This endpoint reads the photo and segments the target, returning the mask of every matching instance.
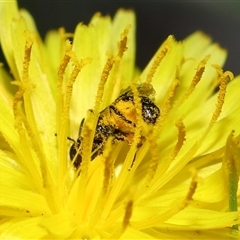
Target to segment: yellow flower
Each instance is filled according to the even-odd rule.
[[[11,71],[9,73],[2,63],[0,71],[0,130],[1,134],[0,153],[0,239],[117,239],[196,239],[239,238],[238,225],[240,221],[239,206],[239,187],[240,151],[239,147],[240,119],[240,76],[233,79],[233,75],[230,71],[223,72],[221,68],[226,58],[226,52],[202,33],[198,31],[179,43],[170,35],[156,53],[146,68],[141,72],[134,66],[135,54],[135,17],[132,11],[119,10],[113,20],[96,13],[88,26],[81,24],[77,26],[74,35],[61,30],[49,32],[44,43],[40,38],[32,18],[28,12],[18,9],[15,1],[2,2],[0,4],[0,30],[1,46]],[[129,116],[135,119],[136,125],[132,125],[129,131],[124,124],[109,136],[105,132],[106,142],[99,142],[96,156],[92,157],[92,145],[96,138],[96,126],[105,128],[112,122],[117,120],[101,111],[114,103],[124,116],[132,105],[133,100],[122,105],[114,102],[122,93],[122,89],[128,89],[132,95],[136,109]],[[142,118],[141,92],[148,91],[152,94],[151,87],[155,90],[154,106],[160,108],[160,116],[155,124],[146,124]],[[78,155],[70,159],[69,153],[72,142],[69,138],[81,140],[81,147],[77,149]],[[80,167],[74,168],[75,157],[80,156],[82,161]],[[98,121],[99,113],[105,120],[101,126]],[[79,127],[83,117],[85,120],[79,137]],[[116,141],[117,131],[125,141]]]

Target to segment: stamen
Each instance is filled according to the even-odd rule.
[[[197,67],[197,70],[189,87],[186,91],[184,95],[177,101],[177,103],[174,107],[176,108],[183,104],[183,103],[193,92],[195,88],[202,78],[203,74],[204,73],[207,62],[209,60],[210,56],[211,55],[207,55],[203,60],[201,60]]]
[[[166,95],[166,99],[165,100],[162,108],[161,109],[161,114],[155,126],[157,133],[157,135],[160,135],[161,133],[162,128],[170,111],[173,104],[173,100],[176,92],[180,83],[181,82],[177,79],[175,79],[172,83]]]
[[[118,55],[121,59],[122,58],[124,53],[127,49],[127,36],[131,27],[131,25],[128,25],[125,29],[123,33],[121,35],[121,40],[119,44],[119,48]]]
[[[130,217],[131,219],[133,208],[133,200],[129,200],[126,206],[125,213],[122,224],[122,234],[125,231],[128,226],[130,222]]]
[[[35,40],[35,35],[29,31],[25,31],[24,36],[25,34],[26,40],[25,49],[24,54],[25,52],[24,57],[23,65],[22,80],[23,82],[27,82],[29,81],[29,77],[28,72],[30,62],[32,46]]]
[[[151,68],[147,75],[146,80],[145,82],[151,84],[152,81],[155,73],[161,62],[166,55],[169,50],[170,50],[173,39],[173,36],[169,36],[163,46],[163,49],[159,52],[158,52],[154,58]]]
[[[121,191],[125,183],[128,183],[133,174],[134,173],[139,162],[134,163],[134,165],[132,166],[137,146],[141,137],[140,133],[141,131],[141,127],[139,123],[140,118],[141,114],[141,104],[140,99],[138,96],[138,92],[136,86],[133,84],[131,85],[134,96],[134,101],[137,113],[137,124],[136,130],[134,133],[134,137],[133,142],[123,164],[122,168],[119,174],[119,175],[113,185],[106,201],[103,209],[101,219],[106,219],[111,209],[114,202]]]
[[[100,108],[102,101],[104,91],[104,87],[107,80],[109,76],[111,70],[113,66],[115,60],[114,59],[110,54],[108,54],[108,58],[106,63],[103,69],[102,73],[98,87],[97,95],[96,97],[95,106],[94,108],[96,113],[98,113],[100,110]]]
[[[127,36],[132,25],[128,25],[121,35],[121,39],[119,43],[117,56],[113,56],[109,53],[107,53],[108,58],[106,63],[103,69],[101,77],[98,88],[98,90],[95,103],[95,112],[98,113],[103,99],[105,85],[107,81],[110,77],[113,78],[117,79],[118,69],[119,71],[119,65],[124,53],[127,49]],[[109,84],[113,84],[110,86],[107,88],[112,87],[109,89],[114,89],[113,85],[117,81],[115,80],[113,81],[109,81]],[[105,96],[107,97],[106,101],[103,102],[106,103],[108,98],[110,100],[110,96]]]
[[[223,73],[221,68],[219,66],[215,65],[212,66],[216,69],[220,76],[220,84],[219,89],[216,106],[215,111],[214,111],[210,122],[208,127],[206,131],[202,137],[202,140],[199,141],[202,142],[202,141],[208,134],[215,123],[220,115],[224,102],[225,97],[226,93],[227,86],[229,82],[233,79],[233,74],[229,71],[227,71]]]
[[[72,48],[71,44],[69,40],[67,40],[66,43],[66,47],[64,56],[62,61],[58,69],[57,75],[58,75],[57,85],[59,92],[60,97],[62,95],[60,94],[62,89],[63,79],[65,72],[67,66],[70,60],[71,59],[70,54]]]
[[[178,67],[175,74],[175,78],[171,83],[171,84],[168,89],[165,95],[165,96],[162,101],[163,102],[163,106],[167,107],[167,112],[168,112],[172,104],[178,88],[180,84],[179,77],[180,79],[179,74],[179,70]]]
[[[74,62],[74,68],[71,73],[66,89],[66,92],[65,105],[63,109],[63,114],[68,117],[69,117],[70,105],[70,103],[72,95],[73,85],[75,82],[78,76],[78,75],[84,66],[90,63],[91,63],[91,59],[87,58],[79,61],[73,57],[71,58]]]
[[[97,223],[97,221],[99,221],[102,211],[102,209],[106,200],[108,196],[109,191],[112,184],[114,173],[114,158],[112,154],[112,138],[108,138],[108,139],[104,147],[103,156],[104,166],[103,179],[102,190],[99,195],[98,198],[95,208],[94,213],[92,216],[88,226],[89,226],[90,229],[94,227]]]
[[[114,166],[113,159],[114,159],[111,153],[112,147],[112,138],[109,138],[106,143],[104,148],[103,157],[105,163],[104,172],[103,192],[103,194],[106,196],[108,193],[110,189],[111,184],[113,177],[114,170]]]
[[[72,91],[73,85],[76,80],[79,73],[84,66],[92,62],[90,58],[83,59],[79,61],[76,56],[72,50],[71,42],[68,39],[66,42],[66,47],[65,54],[61,63],[58,70],[58,77],[57,86],[59,90],[58,95],[59,95],[58,99],[58,103],[62,106],[62,100],[66,100],[63,102],[64,106],[65,107],[59,108],[61,111],[63,119],[68,118],[69,118],[69,114],[70,102],[72,94]],[[62,93],[63,87],[64,76],[65,72],[70,60],[72,60],[74,65],[74,67],[67,83],[65,94],[65,99],[63,99]]]
[[[178,135],[178,141],[173,151],[172,155],[172,159],[174,159],[177,155],[182,147],[185,140],[186,140],[185,136],[186,138],[186,134],[185,127],[182,121],[178,121],[176,124],[177,127],[179,132]]]
[[[19,89],[15,95],[13,105],[13,110],[16,120],[17,118],[18,112],[17,105],[21,103],[22,101],[21,99],[26,91],[31,89],[34,87],[29,81],[29,67],[30,63],[32,46],[34,42],[35,38],[34,39],[34,34],[29,31],[25,31],[24,36],[25,34],[26,40],[24,54],[23,66],[21,82],[19,81],[13,81],[12,84],[20,86],[19,87]]]
[[[198,184],[196,171],[193,168],[192,173],[192,180],[189,187],[188,191],[185,198],[181,201],[179,199],[175,201],[172,205],[173,207],[169,210],[157,216],[151,217],[144,219],[144,221],[134,222],[131,223],[132,226],[138,230],[152,227],[160,224],[166,221],[175,215],[179,212],[187,207],[192,199],[193,196],[196,191],[197,187]]]
[[[229,211],[238,211],[238,199],[237,195],[239,178],[240,172],[240,162],[239,164],[240,155],[239,140],[233,137],[233,131],[229,136],[227,140],[225,152],[223,159],[222,167],[223,171],[224,179],[226,179],[226,186],[228,194],[229,206]],[[233,225],[232,228],[238,230],[238,225]]]
[[[146,187],[148,187],[156,172],[159,161],[158,153],[158,146],[156,143],[156,138],[153,136],[160,136],[163,129],[164,123],[166,120],[168,115],[171,108],[173,99],[179,85],[179,80],[175,79],[172,83],[168,91],[166,100],[165,100],[162,108],[161,109],[161,114],[156,123],[153,130],[154,134],[150,133],[149,134],[148,138],[151,145],[152,154],[152,158],[151,163],[149,167],[148,172],[146,176]],[[167,169],[174,158],[166,162],[164,161],[165,170]]]
[[[157,173],[162,175],[168,169],[170,165],[176,157],[181,149],[186,139],[186,134],[185,127],[182,121],[179,120],[176,124],[176,125],[178,129],[178,140],[173,150],[162,162],[161,167],[159,167],[159,172]]]
[[[81,146],[82,152],[81,150],[82,158],[82,162],[80,167],[81,171],[81,175],[83,178],[87,178],[88,170],[88,166],[91,159],[92,151],[92,141],[94,133],[93,124],[93,114],[88,112],[88,114],[85,120],[82,130],[82,135],[83,139],[82,140]]]
[[[30,137],[32,138],[34,135],[25,116],[22,112],[21,107],[21,105],[23,101],[22,99],[26,91],[33,89],[33,85],[32,84],[28,82],[12,81],[11,84],[19,86],[19,90],[16,93],[14,97],[13,106],[13,111],[15,118],[15,127],[17,128],[19,135],[24,133],[24,127]]]
[[[33,43],[35,39],[34,34],[29,31],[25,31],[25,35],[26,39],[24,55],[22,76],[21,81],[13,81],[12,84],[19,86],[19,90],[16,93],[13,100],[13,111],[15,119],[15,126],[18,132],[20,140],[19,141],[20,145],[22,145],[21,150],[21,154],[17,148],[15,152],[20,155],[18,160],[24,160],[23,165],[27,167],[38,188],[40,192],[44,193],[42,180],[42,176],[40,176],[39,170],[36,164],[36,160],[34,159],[32,151],[34,148],[39,158],[39,154],[41,160],[41,149],[38,144],[35,140],[35,135],[33,131],[32,132],[32,127],[36,126],[30,98],[29,94],[25,94],[35,86],[29,82],[29,68],[31,57],[31,52]],[[21,108],[21,105],[23,101],[24,96],[25,111],[29,114],[28,120],[29,118],[31,122],[31,126],[29,123]],[[31,148],[26,148],[25,142],[29,142],[29,139],[31,139],[31,144],[35,147]]]
[[[72,93],[73,85],[76,80],[78,76],[78,75],[83,67],[88,64],[92,62],[90,58],[83,59],[79,61],[76,56],[72,50],[72,45],[71,47],[70,41],[66,40],[66,51],[62,62],[59,67],[58,72],[58,82],[57,84],[59,88],[59,91],[61,91],[63,86],[63,77],[67,66],[70,60],[72,60],[74,65],[74,67],[70,75],[66,88],[64,106],[63,105],[62,115],[63,119],[68,118],[69,118],[70,101],[72,96]]]
[[[147,137],[148,140],[150,144],[151,158],[149,165],[149,167],[146,176],[145,185],[147,189],[150,186],[151,182],[154,177],[157,170],[158,165],[159,161],[159,150],[156,141],[156,134],[153,133],[153,131],[150,131]]]
[[[92,142],[94,131],[92,127],[93,123],[92,124],[93,118],[88,114],[85,120],[82,130],[82,136],[83,138],[81,144],[81,149],[82,161],[79,169],[77,170],[82,173],[79,176],[79,181],[77,194],[78,194],[77,198],[77,202],[80,206],[84,206],[84,204],[86,193],[88,174],[88,170],[91,157],[92,146]],[[81,207],[77,208],[76,213],[77,219],[83,219],[85,209]]]
[[[220,75],[220,83],[218,97],[216,107],[215,113],[214,111],[211,122],[213,124],[216,122],[221,112],[222,106],[223,106],[226,93],[227,86],[230,81],[234,78],[233,74],[229,71],[222,73],[222,69],[218,66],[217,65],[213,65],[213,67],[217,70]]]
[[[133,209],[133,203],[134,205],[133,199],[129,199],[124,210],[124,206],[122,207],[121,208],[121,212],[125,210],[124,214],[121,228],[116,228],[115,232],[110,236],[108,236],[108,239],[117,239],[121,238],[121,237],[124,233],[127,228],[130,224],[130,220],[132,215]],[[111,221],[110,223],[108,218],[108,225],[110,224],[111,226]],[[116,217],[121,217],[118,213]],[[131,196],[133,194],[132,192]]]
[[[95,103],[94,111],[97,115],[100,111],[100,109],[103,97],[105,85],[110,75],[110,73],[114,66],[116,67],[116,64],[120,62],[121,57],[122,59],[123,53],[128,49],[126,48],[127,40],[126,34],[129,32],[130,24],[124,31],[122,35],[121,36],[121,40],[119,46],[118,52],[116,57],[114,57],[108,53],[107,55],[108,57],[107,61],[103,69],[99,84]],[[103,209],[101,218],[105,219],[107,216],[116,198],[116,197],[120,191],[121,187],[114,187],[111,189],[115,191],[110,191],[109,195],[106,201]],[[118,182],[114,184],[119,184],[119,182],[121,186],[124,182],[125,181],[116,181]],[[96,114],[95,116],[95,124],[92,125],[96,126],[97,118]],[[83,136],[83,141],[85,141],[86,140]],[[82,144],[82,149],[84,149],[84,147]],[[89,135],[87,136],[85,137],[89,137]],[[118,178],[118,180],[120,179],[122,178]],[[92,138],[90,139],[93,139],[93,135]],[[87,142],[89,143],[89,141],[86,141]]]
[[[156,176],[163,176],[171,164],[178,154],[182,147],[186,139],[186,133],[184,123],[179,120],[176,124],[176,125],[178,129],[178,140],[175,146],[170,154],[166,156],[166,158],[161,161],[157,169],[157,170],[154,171],[158,173],[157,174]],[[164,185],[164,179],[162,178],[158,178],[152,183],[151,187],[151,191],[153,192],[160,188],[163,183]]]
[[[141,138],[141,126],[138,121],[141,121],[141,103],[140,99],[138,95],[138,91],[135,85],[133,83],[131,87],[133,92],[134,98],[134,102],[136,110],[137,116],[136,115],[137,120],[136,129],[134,133],[133,143],[132,144],[123,164],[121,171],[110,192],[108,198],[106,202],[104,212],[103,210],[102,218],[105,218],[110,210],[113,203],[116,198],[121,191],[124,184],[125,183],[131,178],[136,168],[135,164],[133,166],[133,162],[135,157],[137,146]],[[140,163],[138,162],[136,164],[137,165]]]
[[[139,93],[135,84],[132,84],[131,86],[134,98],[134,104],[136,112],[136,127],[134,133],[133,142],[129,151],[134,152],[137,150],[137,147],[141,141],[141,135],[143,123],[142,117],[142,106],[141,101],[139,95]],[[132,164],[131,162],[130,168],[127,169],[130,170],[135,162],[136,154],[132,160]],[[126,160],[127,162],[129,158],[128,158],[131,154],[127,156]],[[135,170],[136,168],[138,166],[135,166]],[[140,162],[137,163],[137,164],[138,165]]]
[[[192,199],[193,196],[196,191],[196,190],[198,183],[197,177],[197,173],[196,169],[193,168],[192,170],[191,168],[192,178],[188,192],[185,199],[185,202],[183,202],[182,208],[183,210],[186,206],[187,208],[187,206]]]
[[[62,120],[60,121],[56,121],[60,124],[57,126],[58,130],[58,146],[62,146],[59,150],[59,177],[60,182],[64,182],[60,180],[64,178],[64,172],[66,175],[66,171],[65,171],[67,164],[65,157],[65,153],[67,152],[67,143],[66,145],[67,137],[70,108],[70,103],[72,95],[73,85],[77,78],[81,70],[85,65],[90,63],[92,59],[85,59],[78,61],[76,56],[72,50],[72,45],[71,47],[70,41],[66,40],[66,50],[62,62],[59,67],[58,72],[58,78],[57,85],[58,89],[57,118]],[[71,73],[68,81],[66,86],[65,93],[66,94],[62,93],[63,89],[63,84],[65,71],[71,59],[74,63],[74,67]]]
[[[62,61],[58,69],[57,75],[58,77],[57,82],[57,86],[58,92],[57,90],[56,116],[57,122],[56,120],[57,126],[58,146],[63,146],[59,148],[58,147],[58,151],[59,167],[60,165],[59,172],[59,181],[63,183],[60,179],[64,178],[64,174],[66,166],[66,162],[65,155],[67,146],[66,142],[67,130],[67,123],[66,118],[63,113],[64,106],[63,85],[65,72],[71,58],[70,52],[72,51],[72,47],[70,42],[68,39],[66,42],[65,53]]]
[[[188,90],[186,91],[185,96],[186,100],[189,97],[194,90],[197,85],[201,79],[203,74],[204,73],[207,62],[209,60],[210,56],[211,55],[207,55],[203,60],[201,60],[197,67],[197,70]]]

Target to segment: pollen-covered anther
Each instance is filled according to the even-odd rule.
[[[72,51],[71,46],[69,41],[67,41],[66,44],[66,53],[63,60],[62,65],[59,69],[64,70],[60,72],[62,73],[60,74],[64,74],[66,68],[70,60],[73,62],[73,66],[74,66],[67,83],[66,88],[65,95],[65,99],[63,111],[63,117],[64,115],[68,118],[69,117],[70,103],[72,95],[73,88],[73,84],[74,84],[80,72],[84,66],[90,63],[91,63],[92,60],[89,58],[78,60],[74,52]],[[63,75],[58,79],[62,82],[63,78]]]
[[[15,118],[16,122],[15,123],[19,133],[23,131],[22,126],[23,120],[25,123],[25,125],[28,130],[29,134],[32,135],[32,134],[28,125],[27,121],[24,120],[25,118],[21,110],[20,106],[23,100],[22,98],[27,91],[32,89],[36,86],[29,82],[29,68],[31,57],[32,46],[35,40],[35,34],[27,30],[24,33],[26,39],[25,46],[23,64],[22,74],[21,81],[12,81],[11,84],[19,86],[19,90],[16,93],[14,97],[13,106],[13,111]]]
[[[70,51],[71,53],[72,46],[69,40],[67,40],[65,44],[65,53],[61,63],[58,69],[58,77],[57,86],[60,90],[62,87],[63,79],[65,72],[67,66],[71,58]]]
[[[134,98],[134,102],[136,113],[137,128],[141,126],[143,120],[141,116],[142,116],[142,106],[140,98],[139,93],[135,84],[132,84],[131,87],[133,94]]]
[[[186,200],[188,203],[191,199],[192,201],[193,196],[196,191],[198,183],[198,178],[196,169],[193,168],[190,170],[192,175],[192,179],[190,184],[188,192],[186,196]]]
[[[185,198],[176,208],[176,210],[175,208],[176,213],[182,210],[188,206],[190,202],[191,201],[193,200],[193,196],[196,191],[198,184],[198,178],[196,169],[191,169],[192,179]]]
[[[170,154],[169,153],[163,161],[161,161],[161,165],[159,166],[157,171],[158,175],[158,176],[164,174],[164,172],[166,172],[169,167],[174,159],[176,158],[181,149],[183,145],[185,140],[186,140],[186,134],[185,127],[184,123],[180,120],[175,123],[177,124],[175,124],[178,129],[178,139],[176,144],[173,148]]]
[[[60,119],[59,123],[57,127],[58,143],[60,146],[64,145],[64,147],[60,148],[59,154],[62,164],[61,166],[65,166],[65,159],[61,156],[64,156],[65,149],[67,136],[68,122],[70,115],[70,104],[72,96],[73,86],[80,72],[83,67],[91,62],[91,59],[87,58],[79,61],[75,54],[72,50],[72,46],[69,40],[66,41],[65,52],[62,61],[58,69],[58,78],[57,85],[58,89],[57,104],[57,119]],[[65,80],[64,76],[70,61],[73,63],[73,68],[68,79]]]
[[[82,59],[80,61],[78,60],[73,52],[70,53],[72,53],[71,55],[71,59],[73,62],[74,67],[72,71],[68,81],[67,88],[71,88],[70,89],[72,92],[72,87],[77,78],[79,73],[85,65],[90,64],[92,60],[90,58]]]
[[[134,134],[133,141],[131,147],[131,149],[137,149],[138,146],[142,144],[141,141],[141,136],[143,120],[141,116],[142,116],[142,106],[141,101],[139,95],[139,93],[135,84],[132,84],[131,87],[133,94],[134,98],[134,102],[136,114],[136,126]],[[133,162],[132,160],[131,165],[129,169],[130,171],[133,166],[133,164],[135,164],[136,157],[135,155]],[[140,162],[136,163],[139,164],[139,163]]]
[[[128,226],[130,224],[130,220],[132,215],[133,207],[133,200],[129,200],[127,203],[125,210],[124,219],[123,217],[122,226],[122,232],[124,232],[124,231]]]
[[[176,73],[176,77],[172,82],[169,88],[163,101],[163,105],[161,108],[161,112],[160,116],[157,120],[156,125],[155,123],[154,130],[156,135],[160,135],[163,128],[164,124],[167,119],[167,117],[171,111],[172,110],[176,107],[174,104],[174,97],[180,84],[180,82],[178,78],[178,70]]]
[[[131,25],[128,25],[125,29],[123,33],[121,35],[121,39],[119,45],[119,50],[118,55],[121,59],[124,53],[127,49],[127,44],[128,40],[127,36],[129,33],[129,31],[131,27]]]
[[[164,44],[162,50],[158,52],[154,58],[152,65],[149,72],[148,72],[145,83],[151,83],[155,73],[161,62],[166,55],[167,53],[170,49],[172,44],[173,38],[172,36],[169,36]]]
[[[223,73],[220,67],[216,65],[214,65],[212,66],[216,69],[220,76],[220,82],[218,95],[217,99],[216,108],[214,112],[211,120],[211,124],[209,125],[213,125],[217,120],[221,112],[225,97],[228,83],[232,80],[234,76],[233,75],[230,71],[227,71]]]
[[[155,214],[157,215],[147,218],[145,218],[144,221],[134,222],[132,224],[134,228],[139,229],[145,229],[156,225],[162,222],[162,223],[166,221],[187,207],[192,199],[193,199],[193,196],[196,191],[198,183],[197,175],[196,171],[192,170],[192,179],[186,195],[182,200],[178,199],[173,203],[171,208],[160,214]]]
[[[180,81],[177,79],[175,79],[171,84],[164,100],[163,101],[163,107],[161,109],[161,114],[156,124],[156,129],[158,132],[159,135],[162,127],[165,120],[170,111],[172,106],[173,106],[173,102],[175,94],[177,91],[179,84],[180,86]]]
[[[82,161],[80,169],[81,171],[81,175],[83,175],[86,177],[87,177],[89,161],[90,158],[91,160],[92,146],[92,141],[94,134],[93,125],[95,124],[93,123],[94,119],[93,115],[89,114],[91,113],[89,111],[88,114],[85,120],[82,130],[82,135],[83,141],[82,139],[81,147]]]
[[[28,30],[27,29],[24,33],[24,35],[26,39],[24,53],[23,65],[22,76],[21,81],[24,82],[28,82],[29,80],[29,68],[31,57],[32,46],[35,40],[35,34],[31,32]]]
[[[186,139],[186,133],[185,126],[182,121],[179,120],[176,124],[176,125],[178,129],[178,140],[176,145],[174,149],[173,155],[176,156],[182,147],[184,143],[184,142]]]
[[[225,153],[223,157],[222,169],[223,177],[225,180],[225,184],[226,192],[228,192],[229,211],[237,211],[238,209],[238,188],[240,172],[240,166],[239,162],[240,152],[239,139],[235,137],[234,136],[234,132],[232,132],[229,136],[227,140],[225,149]],[[238,225],[233,225],[232,228],[234,229],[238,229]]]
[[[156,135],[154,130],[150,130],[148,134],[147,133],[147,138],[150,145],[151,159],[149,162],[149,167],[146,175],[145,186],[148,187],[149,187],[151,182],[155,175],[158,167],[159,159],[159,150],[156,141]]]
[[[176,77],[172,82],[166,94],[166,96],[163,100],[163,105],[166,110],[164,111],[162,109],[162,115],[165,111],[167,113],[170,109],[172,105],[174,98],[175,95],[180,84],[179,77],[176,76]]]
[[[201,79],[203,74],[208,60],[209,60],[210,56],[211,55],[207,55],[204,59],[201,60],[197,67],[197,70],[194,76],[190,86],[188,90],[186,92],[184,98],[185,98],[184,100],[189,97],[194,90],[197,85]]]
[[[104,174],[103,187],[103,191],[105,195],[109,192],[109,188],[110,188],[114,172],[114,164],[113,159],[114,159],[111,153],[112,147],[112,138],[109,138],[106,143],[104,149],[103,153],[104,165]]]
[[[28,65],[29,65],[30,61],[31,50],[32,46],[36,39],[35,34],[32,32],[28,30],[27,29],[24,33],[24,35],[26,39],[25,49],[24,60],[24,64],[23,68],[27,67],[28,68],[27,64]],[[26,63],[27,65],[25,66]]]
[[[104,91],[104,87],[107,80],[113,67],[115,61],[113,56],[109,53],[107,53],[107,57],[108,57],[102,72],[100,80],[98,87],[97,95],[96,98],[95,103],[94,112],[98,113],[99,111],[103,96]]]
[[[96,98],[95,106],[94,110],[96,111],[94,112],[99,112],[100,106],[103,98],[104,88],[105,85],[110,75],[110,73],[113,69],[113,75],[114,77],[117,73],[117,70],[119,66],[119,64],[122,58],[124,53],[127,49],[127,44],[128,40],[127,36],[131,27],[131,25],[128,25],[124,30],[120,37],[121,39],[119,43],[118,49],[118,53],[114,56],[110,53],[108,52],[106,53],[107,57],[107,60],[103,69],[98,87],[98,90]],[[115,64],[115,68],[114,66]]]

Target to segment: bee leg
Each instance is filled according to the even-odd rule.
[[[67,137],[67,139],[73,142],[73,143],[70,149],[69,154],[71,161],[74,161],[73,164],[76,170],[77,169],[78,169],[82,161],[82,157],[79,151],[80,151],[81,141],[82,140],[81,133],[84,121],[85,121],[84,117],[81,121],[79,129],[79,136],[77,140],[76,141],[73,139],[69,137]]]
[[[84,117],[81,121],[79,129],[79,137],[81,134],[82,129],[85,119]]]
[[[76,142],[75,140],[68,138],[68,139],[73,141],[74,142],[71,147],[69,152],[70,158],[73,162],[74,160],[73,164],[76,169],[78,169],[82,161],[82,158],[80,152],[79,154],[79,150],[81,143],[81,138],[79,137]]]
[[[99,154],[100,156],[103,152],[103,148],[101,147],[102,148],[98,149],[92,153],[91,160],[92,162]]]
[[[134,155],[132,163],[129,169],[128,170],[130,171],[134,164],[136,158],[137,152],[141,146],[142,146],[146,139],[144,136],[141,136],[141,137],[137,145],[137,149]]]
[[[132,162],[130,168],[128,168],[128,171],[130,171],[134,164],[136,158],[136,154],[138,153],[135,152]]]
[[[124,133],[121,131],[117,129],[116,128],[113,132],[112,136],[114,136],[113,143],[115,143],[119,141],[126,141],[126,137]]]

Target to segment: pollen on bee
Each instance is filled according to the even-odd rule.
[[[92,152],[91,161],[98,155],[102,154],[106,144],[109,138],[112,138],[112,144],[115,144],[120,141],[124,141],[138,148],[142,145],[146,138],[142,134],[142,129],[143,123],[150,125],[154,125],[157,121],[160,115],[160,110],[148,96],[148,95],[152,94],[153,90],[147,92],[145,96],[141,85],[137,85],[132,88],[128,88],[111,104],[99,113],[92,142]],[[82,141],[78,140],[74,143],[74,149],[76,149],[76,142],[77,144],[77,148],[83,148],[83,146],[80,146]],[[74,156],[73,157],[70,151],[70,157],[72,161]],[[81,131],[78,138],[81,139]]]

